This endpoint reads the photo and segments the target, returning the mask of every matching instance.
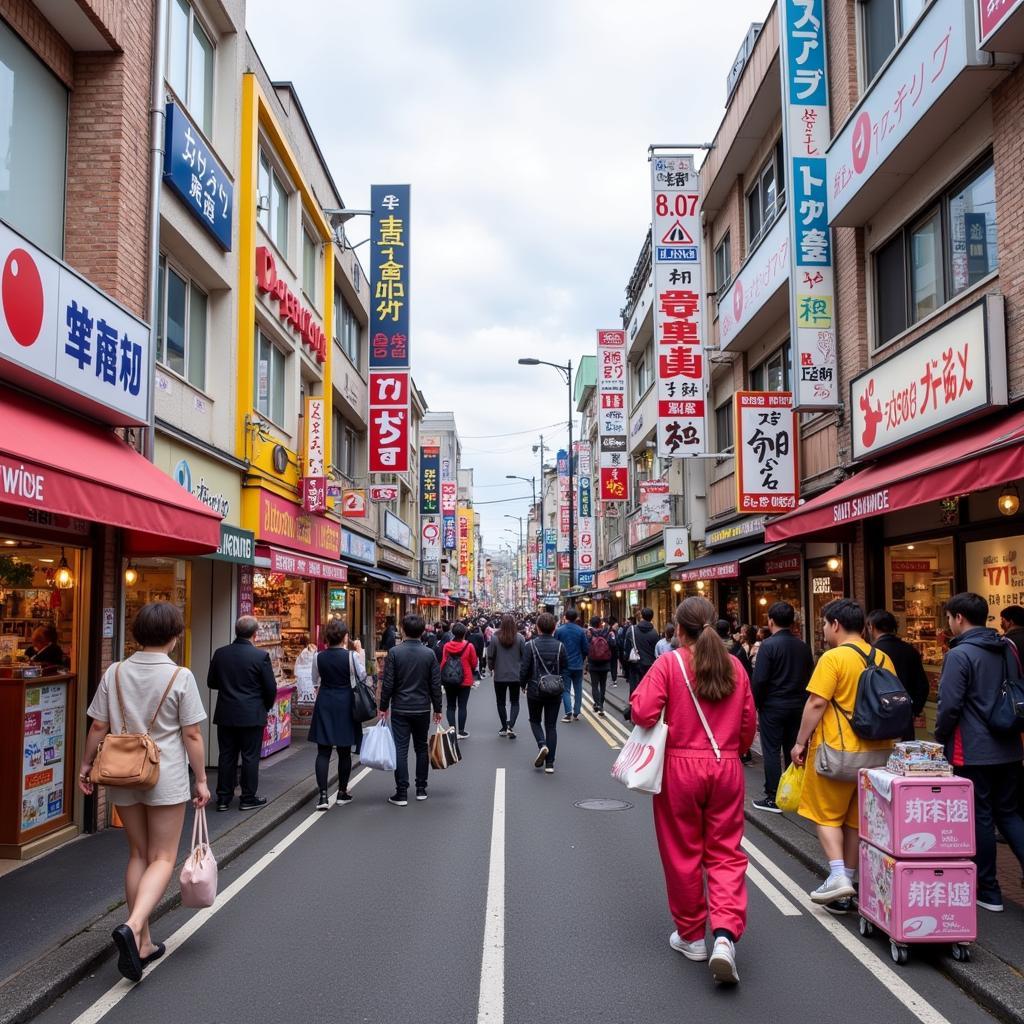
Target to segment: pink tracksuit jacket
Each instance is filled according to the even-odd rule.
[[[665,875],[670,910],[680,937],[687,942],[704,937],[709,915],[711,929],[727,929],[737,940],[745,930],[747,902],[745,875],[748,861],[740,846],[743,836],[745,787],[740,752],[748,750],[756,732],[756,712],[747,674],[738,660],[730,655],[737,684],[732,694],[718,703],[698,698],[722,756],[718,762],[684,682],[674,651],[659,657],[631,697],[632,721],[643,728],[655,725],[664,707],[668,734],[662,789],[653,804],[656,833]],[[679,648],[692,684],[696,682],[693,661],[688,647]]]

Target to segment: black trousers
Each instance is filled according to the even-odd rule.
[[[318,789],[326,791],[328,783],[329,766],[333,748],[329,745],[318,744],[315,765],[316,780]],[[351,747],[337,747],[339,762],[339,792],[347,792],[352,763],[352,756]]]
[[[959,766],[954,769],[957,775],[971,779],[974,785],[976,855],[973,859],[977,866],[977,893],[979,899],[992,899],[1002,895],[996,868],[997,853],[995,828],[1001,832],[1024,871],[1024,819],[1020,814],[1018,800],[1018,779],[1019,761],[1007,764]]]
[[[613,655],[610,665],[610,670],[611,678],[613,683],[617,682],[618,672],[618,659]]]
[[[765,795],[774,801],[783,770],[790,765],[790,753],[796,742],[803,711],[802,707],[788,708],[768,705],[758,710],[758,724],[764,761]]]
[[[538,747],[547,746],[548,752],[545,763],[550,766],[554,764],[557,741],[557,724],[562,705],[562,699],[559,695],[528,698],[529,720]],[[543,728],[541,724],[543,719]]]
[[[217,795],[218,803],[231,803],[238,780],[238,763],[241,758],[241,796],[243,801],[256,797],[257,793],[260,752],[264,730],[264,726],[232,726],[218,725],[217,730],[219,749]]]
[[[411,737],[416,757],[416,771],[415,780],[417,789],[426,788],[429,769],[428,739],[431,717],[429,712],[407,714],[391,712],[391,726],[396,748],[396,768],[395,772],[396,792],[400,794],[406,794],[409,787],[408,751]]]
[[[456,687],[445,687],[446,701],[446,715],[449,726],[456,726],[456,707],[458,714],[458,732],[465,732],[467,716],[468,700],[472,690],[472,686],[460,686]]]
[[[607,680],[609,672],[609,669],[595,669],[591,668],[589,671],[591,687],[595,710],[603,710]]]
[[[642,666],[639,662],[628,662],[626,671],[629,690],[629,694],[631,697],[646,672],[646,668]]]
[[[500,682],[496,680],[494,684],[498,714],[503,730],[514,727],[518,717],[520,708],[520,696],[521,688],[519,682]],[[506,698],[509,704],[508,711],[506,711]]]

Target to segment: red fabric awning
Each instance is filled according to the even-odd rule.
[[[196,555],[215,551],[220,541],[220,517],[109,430],[21,394],[0,387],[0,503],[7,503],[119,527],[125,531],[125,553],[134,556],[159,555]]]
[[[765,524],[765,540],[774,543],[816,535],[840,534],[852,524],[867,518],[1000,485],[1024,476],[1024,411],[1017,411],[986,422],[956,429],[946,438],[921,444],[879,461],[808,502],[795,511]]]

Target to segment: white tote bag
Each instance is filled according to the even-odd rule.
[[[611,775],[630,790],[659,795],[661,789],[668,732],[663,710],[660,720],[651,728],[634,727],[612,768]]]
[[[391,730],[385,719],[380,719],[376,725],[364,730],[359,755],[360,765],[384,771],[394,771],[397,763],[396,748]]]

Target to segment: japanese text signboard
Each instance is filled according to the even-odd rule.
[[[576,558],[576,581],[580,586],[588,587],[593,585],[596,568],[596,546],[595,539],[596,521],[594,514],[592,495],[592,478],[593,466],[592,447],[589,440],[575,443],[578,475],[577,481],[576,538],[575,550]]]
[[[369,370],[368,404],[369,408],[369,473],[403,473],[409,470],[410,373],[408,369],[388,371],[384,370]]]
[[[325,512],[326,506],[325,450],[325,436],[324,415],[325,399],[321,396],[307,396],[305,407],[305,430],[306,436],[304,476],[302,482],[303,506],[304,511],[311,513]]]
[[[113,425],[146,424],[150,397],[149,350],[151,340],[149,327],[61,262],[45,254],[0,221],[0,372],[6,378]]]
[[[182,108],[172,101],[166,104],[165,150],[163,177],[166,183],[179,197],[192,214],[227,252],[231,249],[233,185],[224,167],[211,151],[199,131]]]
[[[978,20],[978,34],[981,48],[996,51],[1001,43],[1007,51],[1021,52],[1012,48],[1012,40],[1003,40],[1001,32],[999,39],[993,40],[993,36],[1008,23],[1010,19],[1021,7],[1024,0],[976,0]],[[1018,25],[1016,33],[1019,42],[1020,29]]]
[[[569,493],[569,454],[561,448],[557,453],[558,507],[558,536],[557,549],[559,553],[567,553],[569,548],[569,520],[570,516]]]
[[[833,221],[847,223],[840,214],[965,68],[975,47],[972,19],[967,17],[963,0],[935,0],[868,91],[830,147],[827,160],[827,175],[830,215]]]
[[[436,447],[429,447],[423,446],[420,452],[420,515],[436,515],[440,510],[439,472],[440,468],[440,449]]]
[[[719,327],[720,345],[723,350],[727,349],[772,296],[788,281],[790,270],[789,228],[786,218],[779,217],[774,226],[762,240],[744,264],[729,292],[719,305]]]
[[[824,0],[783,0],[779,3],[781,51],[783,120],[786,159],[787,209],[790,261],[790,321],[795,404],[798,409],[832,408],[839,405],[836,312],[826,156],[830,133],[824,6]]]
[[[990,295],[901,351],[851,381],[852,452],[856,460],[865,459],[933,433],[1007,403],[1008,384],[1002,296]]]
[[[629,490],[626,391],[627,370],[625,332],[621,330],[598,330],[597,335],[598,454],[598,495],[601,502],[627,502]]]
[[[410,367],[409,340],[409,293],[410,185],[372,185],[371,190],[371,282],[369,335],[370,339],[369,368]]]
[[[446,552],[455,550],[456,544],[457,483],[453,480],[442,480],[440,487],[441,501],[443,548]]]
[[[740,391],[735,394],[735,413],[737,508],[738,512],[771,514],[788,512],[797,508],[798,488],[796,415],[793,409],[793,395],[787,392],[756,392]]]
[[[671,505],[669,484],[667,479],[651,479],[639,482],[640,498],[640,511],[638,517],[639,521],[646,524],[668,524],[671,520]]]
[[[706,365],[702,337],[704,299],[701,260],[700,190],[692,156],[653,156],[651,160],[652,188],[652,248],[654,293],[653,308],[658,408],[657,454],[664,458],[698,455],[706,453]]]

